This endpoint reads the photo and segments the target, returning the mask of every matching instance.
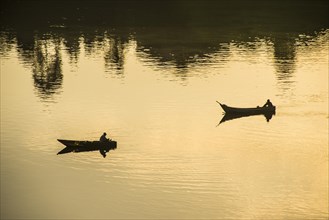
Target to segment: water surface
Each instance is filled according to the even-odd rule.
[[[271,4],[265,12],[244,3],[238,9],[232,4],[213,6],[222,9],[219,15],[211,14],[213,8],[206,4],[182,2],[172,13],[173,18],[166,18],[155,5],[143,4],[130,6],[124,12],[106,16],[103,3],[95,7],[85,2],[77,6],[73,0],[66,10],[74,8],[77,14],[61,11],[41,14],[44,19],[38,20],[36,15],[26,19],[35,23],[6,19],[2,26],[0,39],[1,51],[1,218],[8,219],[26,218],[55,219],[109,219],[113,218],[172,219],[328,219],[328,71],[329,29],[321,10],[326,3],[319,1],[310,5]],[[55,139],[97,140],[104,131],[118,143],[118,147],[104,158],[97,152],[56,155],[64,146]],[[268,97],[277,108],[276,114],[267,122],[263,115],[235,119],[218,125],[224,114],[216,100],[232,106],[251,107],[264,104]],[[21,8],[12,9],[9,3],[6,8],[19,19]],[[113,11],[127,7],[115,1]],[[49,6],[33,3],[32,11]],[[222,16],[222,22],[207,22],[213,19]],[[151,20],[145,17],[144,11],[151,11]],[[164,5],[163,11],[170,10],[171,5]],[[303,15],[315,15],[307,20]],[[93,16],[98,11],[101,16]],[[180,16],[180,12],[188,16]],[[291,14],[287,13],[293,7]]]

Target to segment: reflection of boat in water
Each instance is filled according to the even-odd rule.
[[[263,115],[266,119],[268,123],[274,114],[275,116],[275,112],[272,113],[251,113],[253,114],[249,113],[250,114],[246,113],[225,113],[223,117],[219,123],[220,124],[226,121],[227,121],[240,118],[245,117],[253,116],[258,115]]]
[[[276,107],[274,106],[268,106],[252,108],[242,108],[230,107],[224,104],[222,104],[218,102],[221,106],[225,112],[225,114],[219,123],[220,124],[226,121],[244,117],[246,117],[258,115],[263,115],[266,119],[268,123],[274,114],[275,116]]]
[[[73,152],[79,152],[96,151],[98,150],[104,156],[102,157],[106,157],[106,152],[108,152],[117,148],[117,142],[112,140],[109,140],[105,142],[97,141],[82,141],[70,140],[66,140],[58,139],[58,141],[67,146],[56,154],[63,154]]]

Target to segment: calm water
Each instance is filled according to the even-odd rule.
[[[2,27],[0,36],[1,54],[1,219],[29,218],[34,219],[100,219],[121,218],[164,219],[328,219],[328,74],[329,28],[316,20],[311,25],[302,20],[281,22],[277,17],[265,18],[265,13],[252,17],[245,24],[224,19],[224,26],[208,26],[200,24],[184,25],[185,20],[179,20],[179,26],[169,22],[158,26],[151,22],[143,26],[144,18],[134,14],[124,25],[75,23],[58,12],[60,22],[53,18],[45,24],[10,25]],[[56,155],[64,146],[55,139],[97,140],[104,131],[118,143],[118,148],[103,158],[98,152],[76,153]],[[250,107],[264,104],[268,97],[277,107],[276,113],[268,123],[264,116],[247,117],[219,123],[224,113],[215,100],[233,106]],[[85,18],[83,13],[75,19]],[[226,27],[227,22],[233,22],[230,27]]]

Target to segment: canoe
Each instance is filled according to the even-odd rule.
[[[106,151],[107,153],[109,150],[113,150],[117,148],[117,142],[112,140],[107,141],[109,142],[91,141],[86,141],[68,140],[58,139],[59,142],[66,146],[67,147],[57,153],[58,154],[62,154],[72,152],[77,152],[96,151],[98,150],[104,152]]]
[[[223,117],[219,123],[220,124],[226,121],[227,121],[244,117],[246,117],[258,115],[263,115],[266,119],[268,123],[274,114],[275,116],[275,113],[276,107],[274,106],[261,107],[251,108],[243,108],[231,107],[224,104],[222,104],[217,101],[223,109],[225,112],[224,116]]]
[[[234,114],[247,114],[251,115],[264,114],[275,113],[276,107],[274,106],[261,107],[249,108],[243,108],[231,107],[224,104],[222,104],[218,102],[225,112],[225,113]]]

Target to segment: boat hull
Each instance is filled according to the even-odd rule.
[[[223,122],[227,121],[244,117],[246,117],[258,115],[263,115],[266,119],[268,123],[274,114],[275,116],[276,107],[274,106],[259,107],[253,108],[241,108],[231,107],[224,104],[222,104],[217,101],[225,112],[225,113],[219,124],[223,123]]]
[[[59,142],[66,146],[66,148],[65,148],[56,154],[61,154],[73,152],[77,152],[96,151],[104,151],[108,152],[109,150],[113,150],[117,148],[117,142],[112,140],[107,141],[109,142],[91,141],[82,141],[70,140],[66,140],[58,139]]]
[[[263,107],[249,108],[242,108],[230,107],[224,104],[219,103],[220,105],[226,113],[231,114],[242,114],[249,115],[266,114],[270,114],[270,113],[274,114],[276,109],[276,107],[274,106]]]

